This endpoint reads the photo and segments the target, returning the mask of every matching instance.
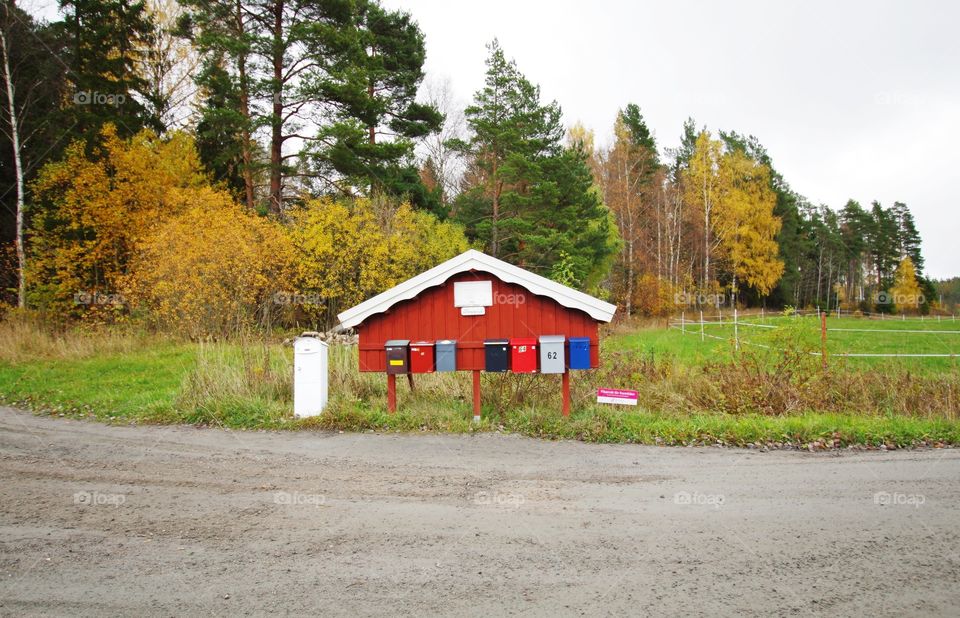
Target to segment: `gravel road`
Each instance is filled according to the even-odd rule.
[[[808,453],[548,442],[503,435],[476,436],[245,432],[177,427],[124,427],[43,417],[0,407],[0,615],[258,615],[268,613],[323,615],[807,615],[958,615],[960,595],[960,450]]]

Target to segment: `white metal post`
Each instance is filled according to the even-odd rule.
[[[733,315],[734,323],[735,350],[739,350],[738,328],[737,309],[734,305],[734,311]]]
[[[681,311],[681,332],[685,334],[685,312]]]
[[[701,308],[700,313],[700,328],[701,340],[703,343],[704,339],[704,321],[703,312]]]

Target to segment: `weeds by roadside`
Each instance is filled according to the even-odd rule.
[[[229,342],[190,344],[129,333],[46,332],[33,326],[9,322],[0,323],[0,398],[6,402],[62,414],[96,417],[113,422],[183,423],[253,429],[318,428],[351,431],[424,431],[467,432],[500,430],[554,439],[663,444],[820,444],[824,445],[958,443],[960,372],[953,370],[921,375],[902,369],[847,369],[839,365],[823,372],[816,358],[783,341],[787,354],[769,350],[741,350],[725,360],[698,365],[640,350],[614,349],[605,351],[601,369],[572,374],[573,415],[567,419],[560,417],[560,375],[483,374],[483,421],[472,423],[470,374],[466,372],[416,375],[414,391],[399,380],[400,412],[387,415],[384,375],[358,372],[356,346],[330,346],[330,406],[322,416],[298,421],[292,418],[292,347],[250,336]],[[612,408],[594,403],[597,387],[628,388],[640,391],[641,408]]]

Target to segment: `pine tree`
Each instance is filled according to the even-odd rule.
[[[131,136],[149,124],[149,115],[137,98],[146,91],[146,83],[137,71],[139,55],[154,31],[142,0],[60,0],[60,7],[65,15],[64,20],[56,25],[59,37],[66,42],[65,59],[69,68],[68,77],[74,89],[69,114],[74,132],[79,136],[98,136],[101,127],[108,123],[114,124],[121,136]]]
[[[599,284],[598,264],[604,264],[612,251],[608,214],[593,186],[593,179],[582,143],[564,149],[560,107],[555,103],[541,104],[539,88],[521,74],[512,60],[508,61],[497,40],[489,45],[485,86],[475,94],[473,103],[464,112],[472,134],[469,141],[455,144],[468,158],[467,186],[458,198],[455,210],[472,238],[483,242],[487,251],[493,255],[547,275],[566,252],[573,278],[583,286]]]

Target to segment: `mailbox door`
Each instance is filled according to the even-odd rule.
[[[569,368],[579,370],[591,368],[590,357],[590,339],[586,337],[576,337],[569,340]]]
[[[509,370],[509,362],[510,358],[509,351],[509,341],[505,339],[497,339],[495,340],[485,340],[484,344],[485,352],[485,371],[490,372],[505,372]]]
[[[416,342],[411,344],[410,349],[410,369],[411,373],[429,373],[434,371],[434,344],[431,342]]]
[[[409,345],[407,341],[397,340],[386,341],[385,349],[386,351],[386,366],[388,374],[405,374],[409,372]]]
[[[513,372],[520,373],[535,373],[537,370],[537,344],[536,339],[530,338],[515,338],[511,340],[511,367]]]
[[[444,340],[436,342],[436,371],[441,372],[445,372],[456,371],[456,341],[448,340]]]
[[[539,340],[540,372],[546,374],[563,374],[566,368],[565,349],[565,337],[561,335],[559,336],[541,336]]]

